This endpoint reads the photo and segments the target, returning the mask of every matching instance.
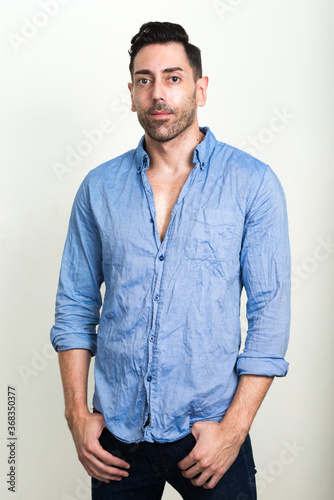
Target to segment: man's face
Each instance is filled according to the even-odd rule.
[[[147,134],[155,141],[164,142],[174,139],[197,121],[197,107],[200,102],[198,88],[199,84],[194,82],[193,71],[187,58],[186,53],[182,44],[173,42],[166,44],[155,44],[144,47],[139,51],[134,60],[133,81],[129,86],[132,100],[132,110],[137,112],[138,119]]]

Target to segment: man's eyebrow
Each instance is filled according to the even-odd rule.
[[[184,70],[180,67],[170,67],[172,68],[167,68],[162,71],[164,73],[169,73],[179,71],[183,72]],[[142,70],[138,70],[133,74],[138,74],[151,75],[153,74],[152,71],[151,71],[147,69],[140,69]]]
[[[172,68],[167,68],[163,70],[163,73],[169,73],[179,71],[183,71],[181,72],[185,71],[180,67],[170,67]]]

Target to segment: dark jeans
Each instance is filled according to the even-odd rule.
[[[124,478],[120,481],[112,481],[108,484],[92,478],[92,500],[156,500],[161,499],[166,481],[179,492],[183,499],[190,500],[204,499],[237,500],[256,500],[255,469],[250,439],[248,435],[235,461],[213,489],[205,489],[200,486],[193,485],[188,478],[183,477],[177,463],[190,453],[196,442],[195,438],[191,433],[176,441],[168,443],[147,442],[133,443],[125,443],[119,440],[105,428],[99,439],[102,447],[112,454],[127,461],[131,466],[129,470],[129,476]]]

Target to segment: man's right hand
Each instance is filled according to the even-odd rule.
[[[113,480],[120,481],[123,477],[127,477],[129,473],[119,468],[129,468],[130,464],[104,450],[99,441],[102,430],[106,427],[103,415],[99,413],[92,414],[88,412],[74,418],[68,418],[68,424],[72,434],[78,455],[79,459],[89,476],[96,478],[98,480],[108,483]]]

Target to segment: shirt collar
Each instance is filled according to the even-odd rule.
[[[214,135],[211,131],[209,127],[200,127],[200,130],[205,136],[203,140],[194,150],[193,163],[198,164],[202,170],[207,166],[210,157],[215,147],[217,141]],[[137,165],[137,169],[138,173],[142,170],[146,170],[149,165],[149,157],[147,153],[144,148],[145,139],[145,135],[143,135],[135,151],[135,156]]]

